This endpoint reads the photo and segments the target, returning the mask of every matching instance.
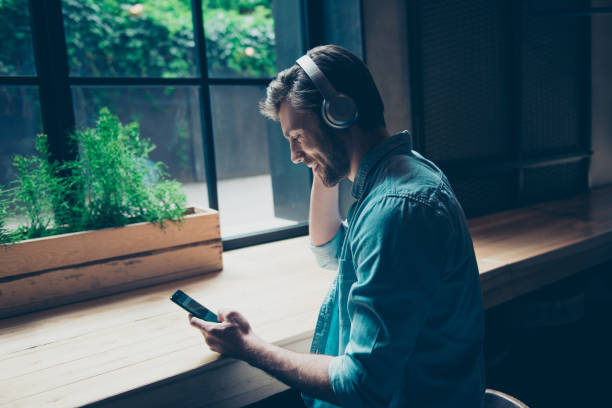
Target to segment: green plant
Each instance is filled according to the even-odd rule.
[[[52,162],[47,147],[47,137],[42,134],[37,137],[36,148],[38,155],[30,156],[14,155],[13,164],[17,172],[17,179],[12,182],[9,189],[5,193],[2,205],[5,217],[10,214],[10,209],[21,218],[25,219],[26,223],[22,225],[15,231],[8,234],[11,240],[18,240],[45,236],[50,234],[50,229],[53,223],[54,215],[54,204],[62,200],[61,196],[64,190],[63,186],[64,180],[58,176],[59,169],[56,163]],[[62,218],[60,213],[62,208],[60,204],[57,208],[57,219]]]
[[[76,183],[80,184],[85,198],[79,202],[84,203],[82,221],[84,228],[95,228],[124,225],[130,222],[145,221],[162,223],[166,220],[180,220],[187,200],[180,190],[180,183],[168,180],[162,162],[154,163],[148,158],[149,154],[156,147],[148,140],[140,137],[137,122],[123,126],[116,116],[112,115],[107,108],[103,108],[100,113],[96,128],[75,132],[76,142],[80,148],[79,158],[75,177],[82,178]]]
[[[0,245],[6,244],[11,241],[10,234],[6,227],[6,219],[7,213],[6,204],[2,199],[4,192],[0,187]]]
[[[46,135],[38,135],[36,146],[38,154],[30,157],[15,156],[13,165],[17,168],[18,178],[0,196],[0,242],[10,242],[67,232],[118,226],[144,221],[158,223],[163,228],[166,220],[180,222],[187,201],[179,183],[168,179],[162,162],[154,163],[147,156],[156,147],[147,139],[140,137],[138,123],[123,124],[104,107],[100,112],[96,127],[75,131],[73,141],[79,148],[78,158],[60,165],[53,161],[47,147]],[[27,221],[15,231],[6,231],[5,220],[10,216]]]

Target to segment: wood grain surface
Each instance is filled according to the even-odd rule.
[[[222,269],[222,245],[220,235],[218,212],[210,210],[192,209],[180,224],[167,222],[164,229],[150,223],[132,224],[124,227],[82,232],[30,240],[0,248],[0,319],[28,312],[79,301],[177,279],[201,274]]]
[[[109,228],[27,240],[0,248],[0,278],[57,268],[136,253],[156,250],[189,244],[195,241],[207,241],[219,238],[218,227],[218,214],[211,210],[190,209],[193,214],[185,216],[183,223],[167,222],[163,230],[157,225],[149,223],[137,223],[118,228]],[[209,214],[213,217],[203,216]]]
[[[303,237],[224,253],[224,271],[25,315],[0,321],[0,406],[23,407],[61,407],[91,404],[98,406],[186,406],[234,407],[244,405],[285,389],[284,385],[244,363],[220,357],[207,349],[201,335],[188,324],[186,314],[167,299],[178,287],[212,309],[231,307],[244,313],[257,333],[266,340],[300,351],[307,351],[320,305],[335,272],[318,269],[308,247],[308,237]],[[488,308],[612,258],[612,189],[600,189],[581,197],[539,205],[469,220],[480,269],[484,301]]]

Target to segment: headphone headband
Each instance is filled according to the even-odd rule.
[[[296,61],[299,66],[302,67],[315,86],[319,91],[322,95],[324,99],[330,100],[337,94],[336,90],[316,64],[306,53]]]
[[[342,93],[338,93],[333,86],[313,60],[306,54],[298,59],[296,62],[302,68],[318,90],[323,95],[323,100],[321,108],[321,112],[323,120],[328,126],[338,129],[348,129],[357,119],[358,113],[357,106],[353,99],[348,95]]]

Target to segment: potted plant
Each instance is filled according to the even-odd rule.
[[[73,136],[78,152],[76,159],[59,164],[51,159],[45,135],[38,135],[36,146],[38,154],[30,157],[16,156],[13,161],[19,175],[9,188],[0,192],[0,318],[14,315],[222,269],[222,251],[218,212],[207,209],[185,208],[186,200],[178,182],[169,179],[162,163],[153,163],[148,154],[155,148],[148,139],[141,138],[137,123],[124,125],[104,107],[94,128],[76,131]],[[7,219],[18,219],[19,227],[10,229],[7,225]]]

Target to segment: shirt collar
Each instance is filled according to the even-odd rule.
[[[352,192],[353,197],[359,200],[364,194],[369,176],[378,163],[396,149],[404,148],[408,151],[412,150],[412,145],[410,133],[406,130],[404,130],[394,135],[373,147],[363,158],[359,166],[353,183]]]

